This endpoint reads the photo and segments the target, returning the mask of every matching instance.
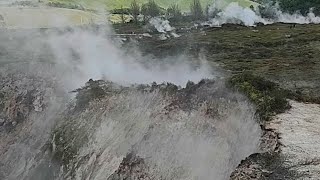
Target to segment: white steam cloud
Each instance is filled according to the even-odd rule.
[[[196,179],[207,180],[214,178],[216,180],[224,180],[229,179],[231,173],[241,160],[257,150],[261,133],[258,125],[255,120],[254,113],[247,102],[238,102],[235,104],[222,97],[215,99],[213,103],[217,103],[217,108],[221,114],[217,113],[217,117],[221,115],[223,119],[209,118],[203,114],[206,108],[205,104],[199,108],[188,112],[178,109],[171,112],[169,111],[164,112],[163,108],[167,102],[158,92],[150,93],[141,93],[133,92],[127,95],[123,94],[95,104],[94,114],[108,114],[108,116],[96,117],[92,118],[89,113],[83,113],[78,121],[82,122],[90,118],[90,124],[86,130],[90,131],[92,125],[97,121],[101,121],[99,128],[90,133],[94,134],[88,145],[81,148],[81,152],[77,159],[82,159],[82,157],[90,157],[90,160],[80,164],[77,173],[77,179],[104,179],[112,174],[117,169],[124,156],[131,151],[134,151],[138,156],[143,157],[148,168],[142,170],[150,172],[150,179],[158,180],[163,179],[192,180]],[[216,87],[209,88],[208,91],[213,92],[221,88],[221,84],[216,84]],[[206,94],[207,98],[212,98],[210,95]],[[102,108],[107,104],[109,108]],[[228,94],[228,91],[224,91],[224,94]],[[236,95],[231,98],[239,98]]]
[[[144,57],[138,54],[125,54],[123,50],[112,41],[101,34],[92,33],[88,31],[76,30],[74,32],[63,34],[65,35],[54,35],[49,37],[48,41],[54,52],[57,65],[63,68],[69,68],[65,70],[71,72],[70,75],[75,87],[83,84],[89,79],[103,79],[112,81],[123,85],[134,84],[142,84],[155,82],[160,83],[165,82],[169,82],[184,86],[189,80],[197,82],[204,78],[213,78],[211,68],[203,58],[195,69],[191,63],[187,63],[187,57],[182,55],[175,57],[163,59],[153,59],[149,57]]]
[[[156,28],[158,32],[165,33],[165,32],[174,31],[172,30],[176,29],[171,26],[169,21],[167,20],[163,20],[160,18],[151,18],[149,22],[152,25]]]
[[[252,26],[258,22],[267,23],[267,21],[262,18],[249,8],[246,8],[239,6],[239,4],[235,2],[234,3],[230,3],[227,7],[217,14],[217,17],[210,20],[211,25],[216,26],[220,26],[223,24],[229,23],[232,24],[238,24],[242,23],[247,26]]]
[[[320,22],[320,17],[316,16],[315,15],[311,10],[307,15],[308,16],[304,16],[300,14],[292,14],[284,13],[279,10],[277,12],[277,22],[291,23],[304,24],[319,24]]]
[[[181,36],[174,32],[175,30],[175,28],[171,26],[169,21],[168,20],[164,20],[158,17],[154,17],[156,18],[152,18],[149,20],[149,24],[155,28],[159,33],[163,33],[159,36],[160,40],[166,40],[171,37],[176,38],[180,37]]]
[[[270,19],[266,19],[261,17],[259,13],[254,11],[258,11],[257,8],[254,10],[250,8],[240,6],[238,2],[233,2],[224,7],[223,8],[223,3],[219,0],[213,3],[209,9],[209,14],[215,14],[215,12],[219,11],[214,18],[210,19],[208,23],[212,26],[220,26],[227,23],[234,24],[242,24],[246,26],[254,26],[258,23],[269,24],[280,22],[286,23],[309,24],[313,23],[317,24],[320,23],[320,17],[315,16],[311,9],[307,16],[302,15],[297,13],[293,14],[285,13],[281,11],[278,5],[272,8],[272,12],[275,18]]]

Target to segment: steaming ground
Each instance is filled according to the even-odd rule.
[[[274,7],[268,7],[273,10],[269,12],[275,17],[271,18],[263,18],[257,8],[254,10],[248,7],[244,7],[240,6],[238,2],[229,3],[226,7],[222,7],[223,1],[217,0],[210,6],[209,11],[210,14],[214,14],[217,12],[216,16],[208,21],[207,24],[213,26],[220,26],[224,24],[242,24],[246,26],[254,26],[258,23],[267,24],[271,24],[279,22],[287,23],[308,24],[320,24],[320,17],[315,16],[311,9],[306,17],[298,13],[293,14],[289,14],[281,11],[277,5]]]
[[[107,177],[114,179],[124,176],[148,179],[212,179],[228,179],[233,170],[243,158],[255,151],[259,143],[260,131],[254,116],[254,111],[244,98],[226,90],[220,81],[208,80],[198,84],[190,85],[184,89],[176,90],[174,85],[159,85],[131,88],[120,87],[113,83],[99,84],[106,91],[107,95],[97,101],[93,101],[88,108],[89,110],[66,117],[73,123],[69,124],[62,123],[60,128],[64,128],[64,132],[56,131],[55,143],[57,147],[65,142],[70,140],[74,137],[73,142],[78,152],[70,165],[77,164],[78,168],[74,173],[71,167],[68,171],[79,179],[103,179]],[[143,159],[143,169],[133,172],[123,169],[119,165],[129,152]],[[136,169],[135,164],[130,169]],[[69,131],[74,128],[76,132]],[[85,87],[82,93],[86,93]],[[134,162],[123,162],[133,164]]]
[[[150,56],[143,56],[138,53],[128,54],[114,40],[106,38],[105,34],[111,33],[110,29],[96,30],[75,29],[70,31],[2,31],[0,37],[0,53],[2,95],[0,150],[1,154],[0,175],[1,179],[104,179],[108,178],[115,179],[124,173],[119,165],[125,162],[123,158],[132,153],[143,160],[143,173],[146,179],[212,179],[228,179],[231,173],[241,160],[256,151],[259,144],[260,130],[255,118],[254,109],[245,98],[226,89],[223,83],[215,77],[222,75],[214,73],[204,60],[195,60],[182,55],[164,59],[155,59]],[[84,85],[89,78],[102,79],[109,82],[88,83],[87,89],[80,89],[76,99],[69,92]],[[149,84],[154,81],[158,83],[171,82],[182,87],[171,85],[139,86],[134,84]],[[185,89],[181,89],[190,80],[197,83],[204,78],[212,78],[197,84],[189,84]],[[128,174],[133,177],[140,176],[139,172]],[[99,90],[93,93],[89,90]]]

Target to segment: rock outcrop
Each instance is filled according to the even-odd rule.
[[[320,159],[319,143],[320,136],[319,132],[320,126],[320,106],[317,104],[307,104],[294,101],[290,101],[291,109],[284,113],[275,116],[271,121],[267,122],[263,125],[266,136],[262,136],[265,143],[269,148],[265,149],[266,145],[261,147],[262,153],[252,155],[242,162],[240,165],[232,175],[231,179],[237,180],[276,179],[287,179],[291,180],[302,179],[318,180],[320,176]]]

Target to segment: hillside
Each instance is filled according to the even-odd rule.
[[[94,22],[100,24],[98,23],[104,21],[102,18],[95,14],[90,12],[73,9],[57,8],[27,8],[5,7],[0,7],[0,14],[4,22],[0,26],[4,26],[5,28],[12,29],[23,28],[21,29],[28,28],[45,28],[56,27],[73,26],[86,25]]]
[[[130,5],[132,1],[128,0],[99,0],[95,1],[85,0],[49,0],[49,2],[57,2],[67,4],[79,4],[87,8],[92,8],[96,9],[97,7],[101,8],[101,4],[105,5],[108,10],[117,9],[123,7],[130,7]],[[167,8],[171,5],[174,4],[178,4],[182,11],[189,11],[189,7],[192,1],[193,0],[156,0],[157,5],[158,4],[163,8]],[[257,3],[252,2],[249,0],[225,0],[223,4],[223,7],[232,2],[238,2],[241,6],[246,7],[250,7],[248,6],[252,5],[256,6]],[[212,4],[213,0],[201,0],[202,5],[205,6],[209,4]],[[139,3],[143,4],[149,1],[147,0],[138,0]]]

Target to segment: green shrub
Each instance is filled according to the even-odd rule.
[[[256,106],[257,112],[260,116],[262,120],[269,120],[271,116],[285,111],[290,108],[287,98],[291,97],[292,93],[279,87],[276,83],[267,80],[261,77],[254,75],[250,73],[244,73],[237,75],[233,76],[228,82],[235,88],[246,95]]]

